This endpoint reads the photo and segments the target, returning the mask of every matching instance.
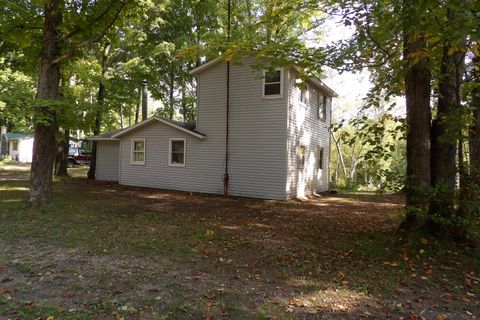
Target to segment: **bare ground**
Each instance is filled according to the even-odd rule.
[[[50,316],[63,319],[297,319],[471,319],[480,316],[480,273],[478,249],[465,248],[428,239],[402,238],[397,232],[403,196],[366,194],[326,195],[305,201],[282,202],[203,195],[152,189],[127,187],[78,179],[56,182],[55,202],[52,206],[35,210],[27,210],[22,203],[26,193],[26,182],[21,180],[21,173],[0,172],[0,176],[9,177],[0,182],[0,319],[45,319]]]

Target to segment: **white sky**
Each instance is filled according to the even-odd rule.
[[[362,102],[372,85],[369,78],[371,74],[366,70],[359,73],[345,72],[341,74],[335,70],[326,67],[325,74],[325,78],[322,80],[340,96],[334,99],[333,106],[333,120],[339,121],[343,119],[350,120],[356,116],[362,106]],[[348,27],[335,18],[331,18],[325,22],[324,32],[323,45],[336,41],[347,39],[352,35],[354,31],[352,27]],[[404,102],[400,97],[397,101],[397,106],[393,112],[397,116],[401,116],[405,114]]]

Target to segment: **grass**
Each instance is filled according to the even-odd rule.
[[[119,186],[83,180],[86,168],[76,168],[70,171],[74,177],[56,180],[54,184],[54,203],[50,206],[30,210],[24,204],[27,194],[27,173],[13,170],[0,171],[0,277],[0,318],[29,319],[53,317],[64,319],[167,319],[204,318],[249,319],[343,318],[347,319],[424,316],[431,319],[443,314],[451,318],[463,318],[480,313],[480,270],[478,249],[461,247],[428,239],[405,240],[395,233],[403,200],[400,196],[362,193],[324,197],[305,202],[286,202],[231,198]]]

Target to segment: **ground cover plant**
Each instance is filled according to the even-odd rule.
[[[28,171],[2,170],[0,175],[0,318],[13,319],[183,319],[377,319],[472,319],[480,314],[480,273],[479,250],[422,238],[403,239],[396,233],[404,200],[402,196],[365,193],[326,195],[304,202],[292,201],[284,202],[234,198],[119,186],[74,177],[54,183],[57,202],[48,207],[27,209],[24,202],[28,192]],[[75,168],[77,175],[86,170]]]

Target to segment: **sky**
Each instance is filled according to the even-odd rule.
[[[325,78],[321,80],[334,90],[339,96],[334,99],[332,107],[334,121],[347,120],[353,119],[358,113],[362,106],[362,102],[372,85],[370,78],[370,73],[366,70],[358,73],[346,72],[340,73],[333,69],[325,68],[324,72]],[[324,29],[324,37],[321,45],[325,45],[337,41],[348,39],[354,32],[353,27],[346,26],[337,18],[330,18],[325,22]],[[406,113],[403,100],[400,96],[397,100],[397,107],[391,112],[396,116],[402,116]]]

